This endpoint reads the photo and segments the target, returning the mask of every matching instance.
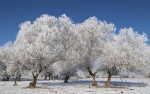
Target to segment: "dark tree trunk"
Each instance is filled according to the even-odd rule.
[[[21,81],[21,75],[18,76],[18,81]]]
[[[7,76],[6,77],[6,81],[9,81],[9,78],[11,77]]]
[[[49,76],[49,80],[51,80],[50,75]]]
[[[42,66],[40,64],[40,69],[36,75],[32,72],[33,80],[33,81],[29,83],[29,87],[32,88],[36,87],[37,79],[39,75],[43,70]]]
[[[67,83],[68,83],[69,76],[66,75],[64,82]]]
[[[92,77],[92,86],[97,86],[97,83],[95,79],[95,74],[93,73],[92,72],[88,66],[87,69],[89,73]]]
[[[33,74],[33,81],[29,83],[29,87],[32,87],[30,88],[34,87],[33,88],[36,87],[37,80],[38,76],[38,73],[35,77]]]
[[[108,74],[108,79],[105,84],[106,86],[110,86],[111,76],[112,76],[111,72],[108,72],[109,76]]]

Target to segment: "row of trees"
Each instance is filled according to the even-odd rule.
[[[116,29],[114,24],[100,21],[95,17],[91,17],[86,20],[82,23],[74,24],[71,19],[64,14],[57,18],[53,16],[43,15],[39,18],[37,18],[32,24],[29,20],[25,22],[20,25],[20,29],[14,43],[10,42],[6,43],[5,45],[0,48],[0,59],[4,64],[6,66],[5,71],[10,76],[14,75],[16,79],[19,75],[23,75],[26,73],[32,74],[33,80],[29,85],[31,87],[35,87],[37,80],[38,76],[44,71],[51,71],[52,69],[56,70],[57,74],[65,75],[66,81],[74,74],[79,70],[88,72],[92,78],[92,85],[97,85],[95,78],[96,74],[100,71],[105,71],[109,74],[108,77],[108,81],[106,82],[106,86],[110,85],[111,76],[115,70],[122,71],[126,70],[133,71],[139,71],[145,73],[149,73],[148,69],[149,67],[150,47],[146,43],[148,40],[145,33],[139,34],[131,28],[128,29],[126,28],[120,30],[119,34],[114,33]]]

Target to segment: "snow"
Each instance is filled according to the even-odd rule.
[[[95,87],[91,86],[91,82],[92,83],[90,78],[86,79],[82,79],[78,80],[76,79],[72,79],[68,82],[70,83],[63,83],[63,81],[61,80],[54,80],[56,81],[50,80],[41,80],[39,79],[37,83],[38,88],[30,89],[32,88],[26,88],[28,85],[30,81],[22,81],[18,82],[18,86],[12,86],[14,82],[13,81],[3,82],[1,80],[0,85],[0,94],[150,94],[150,78],[122,78],[124,79],[116,78],[112,78],[111,85],[114,87],[108,88],[109,87],[104,87],[105,81],[108,79],[106,78],[98,78],[96,79],[98,84],[101,87]],[[118,86],[115,86],[116,85]]]

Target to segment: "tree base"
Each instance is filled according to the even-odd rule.
[[[13,86],[17,86],[16,82]]]
[[[28,86],[28,88],[36,88],[36,86]]]
[[[111,85],[109,84],[110,85],[106,84],[104,85],[108,87],[109,86]]]
[[[29,88],[29,89],[33,89],[37,88],[38,90],[38,88],[43,89],[45,89],[45,87],[41,87],[37,86],[33,87],[34,86],[32,86],[23,87],[26,89]],[[47,89],[49,89],[48,87]]]
[[[36,84],[32,82],[29,83],[29,88],[35,88],[36,86]]]
[[[64,81],[64,83],[68,83],[68,81]]]
[[[105,86],[110,86],[110,84],[111,83],[107,82],[106,81]]]
[[[97,83],[93,83],[92,86],[98,86]]]

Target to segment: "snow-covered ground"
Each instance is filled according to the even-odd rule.
[[[90,79],[73,80],[73,79],[68,82],[70,83],[63,83],[63,81],[62,80],[48,81],[50,80],[45,81],[43,80],[39,80],[37,83],[38,88],[30,89],[31,88],[26,88],[28,85],[30,81],[24,81],[18,82],[18,86],[12,86],[14,82],[13,81],[5,82],[0,81],[0,94],[150,94],[150,78],[122,78],[124,79],[116,78],[112,78],[111,85],[112,83],[112,87],[111,88],[107,87],[104,87],[105,81],[108,79],[106,78],[102,78],[96,79],[98,84],[101,87],[95,87],[91,86],[91,79],[89,78]]]

